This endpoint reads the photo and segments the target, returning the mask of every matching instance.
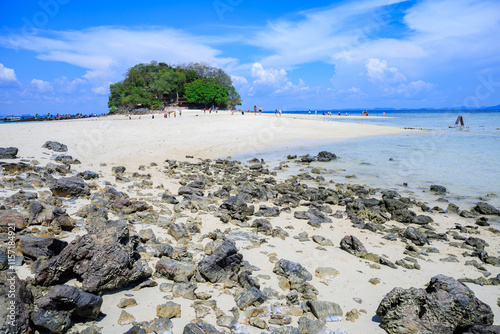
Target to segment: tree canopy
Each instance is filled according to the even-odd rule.
[[[241,98],[232,84],[231,77],[222,70],[203,63],[191,63],[177,66],[173,66],[160,62],[153,61],[149,64],[141,63],[129,68],[123,81],[110,85],[110,93],[108,104],[109,110],[124,109],[132,109],[139,105],[153,109],[174,102],[180,97],[186,97],[189,103],[197,105],[224,107],[234,107],[241,104]]]

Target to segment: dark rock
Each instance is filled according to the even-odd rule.
[[[54,196],[67,197],[71,197],[75,196],[77,197],[90,195],[90,191],[88,185],[82,180],[78,178],[74,177],[70,177],[66,178],[62,178],[57,180],[50,185],[50,190]]]
[[[252,287],[238,294],[236,294],[234,298],[237,305],[242,311],[251,306],[258,306],[265,302],[266,298],[264,294],[256,287]]]
[[[185,196],[189,196],[193,195],[203,197],[204,195],[203,191],[197,188],[193,188],[185,186],[183,186],[178,189],[178,195],[180,196],[184,195]]]
[[[60,254],[41,264],[36,273],[35,279],[38,284],[46,286],[55,284],[68,277],[79,277],[82,281],[82,290],[92,293],[120,288],[125,285],[151,276],[152,272],[145,260],[141,260],[136,250],[138,242],[137,237],[130,237],[127,222],[123,221],[112,221],[93,230],[88,234],[77,238],[62,250]]]
[[[488,218],[486,217],[480,217],[476,220],[476,224],[480,226],[490,226],[490,224],[488,222]]]
[[[40,257],[51,257],[59,254],[68,244],[68,242],[57,239],[49,237],[24,237],[20,239],[19,248],[23,255],[31,258],[36,259]]]
[[[125,334],[137,334],[142,333],[146,334],[149,333],[164,334],[168,334],[172,333],[173,325],[172,321],[169,318],[161,317],[150,321],[146,321],[138,323],[128,330]]]
[[[61,143],[54,141],[48,141],[41,147],[44,148],[49,149],[58,152],[64,152],[68,151],[68,150],[67,146]]]
[[[190,280],[196,271],[196,266],[192,264],[178,261],[168,258],[159,260],[156,264],[156,270],[157,274],[167,278],[178,282]]]
[[[306,155],[301,157],[301,162],[309,163],[315,161],[315,158],[311,156],[308,154]]]
[[[50,333],[65,333],[72,325],[71,319],[69,315],[64,312],[60,312],[53,310],[41,310],[33,313],[31,317],[33,323],[36,327],[41,328]]]
[[[119,212],[123,212],[125,214],[131,214],[136,212],[148,210],[150,207],[148,203],[144,201],[131,200],[127,199],[117,199],[112,205],[112,207],[115,211]]]
[[[10,231],[14,232],[13,228],[17,231],[20,231],[26,228],[28,224],[25,218],[18,212],[14,210],[0,210],[0,232],[7,233]]]
[[[193,181],[188,184],[187,183],[187,187],[199,189],[205,189],[206,185],[205,182],[204,182],[200,180],[196,180],[198,181]]]
[[[265,205],[260,205],[259,209],[256,213],[255,211],[255,216],[274,217],[278,217],[280,213],[280,211],[278,207],[269,207]]]
[[[433,222],[433,220],[431,217],[423,215],[419,215],[415,217],[414,216],[412,220],[411,219],[411,223],[421,225],[426,225]]]
[[[483,202],[480,202],[476,204],[476,206],[471,210],[473,211],[479,213],[477,214],[489,215],[493,215],[500,216],[500,210],[498,209],[497,209],[491,205]]]
[[[383,201],[383,203],[386,209],[389,213],[392,213],[397,210],[401,210],[406,209],[408,208],[408,204],[398,199],[392,198],[384,198]]]
[[[332,223],[332,220],[319,210],[315,207],[311,207],[308,211],[297,211],[294,213],[294,217],[298,219],[306,219],[308,220],[308,224],[314,227],[319,227],[324,223]]]
[[[322,151],[318,153],[317,160],[321,162],[329,162],[329,161],[337,159],[337,156],[334,154],[326,151]]]
[[[391,219],[401,223],[412,223],[415,217],[416,218],[417,217],[415,213],[415,212],[412,211],[407,209],[399,209],[391,212]]]
[[[76,177],[82,178],[84,180],[88,180],[95,179],[99,177],[99,174],[98,174],[94,172],[90,171],[86,170],[88,171],[81,172],[76,175]]]
[[[429,243],[426,235],[418,229],[411,226],[407,228],[403,234],[404,237],[414,242],[417,246],[422,246]]]
[[[212,283],[221,282],[229,272],[237,273],[241,264],[243,256],[239,253],[233,242],[226,238],[221,245],[215,249],[215,251],[209,256],[201,260],[198,264],[198,270],[202,277]]]
[[[309,300],[306,305],[311,309],[311,311],[318,319],[327,321],[328,322],[333,322],[340,321],[343,315],[343,311],[339,305],[333,302]]]
[[[17,334],[30,333],[30,309],[33,302],[33,298],[31,292],[18,277],[14,271],[2,270],[4,271],[0,271],[0,306],[0,330],[1,333]]]
[[[308,271],[308,270],[298,263],[293,262],[285,259],[280,259],[275,265],[273,272],[278,275],[289,279],[294,276],[299,278],[305,281],[309,281],[312,279],[312,275]]]
[[[493,324],[493,314],[490,307],[479,300],[468,287],[452,278],[442,275],[438,275],[432,278],[427,288],[423,289],[412,288],[408,289],[395,288],[385,296],[378,307],[376,314],[382,317],[381,327],[391,334],[411,331],[415,333],[464,333],[475,325],[489,326]]]
[[[0,159],[15,159],[18,153],[18,149],[14,147],[12,147],[4,148],[0,147]]]
[[[55,155],[57,156],[53,156],[53,159],[58,162],[65,164],[80,164],[82,163],[78,160],[69,155]]]
[[[6,253],[2,250],[0,248],[0,271],[7,269],[9,266],[8,261],[8,257]]]
[[[231,218],[236,219],[242,221],[248,220],[248,217],[254,213],[254,206],[248,206],[245,200],[245,196],[240,194],[236,196],[232,196],[227,199],[220,207],[222,210],[226,210]]]
[[[364,255],[368,252],[364,246],[359,239],[354,236],[350,235],[351,236],[347,235],[341,240],[340,245],[340,247],[344,250],[353,255],[359,257]]]
[[[113,167],[112,168],[112,172],[115,174],[121,174],[125,172],[126,170],[127,169],[123,166],[115,166]]]
[[[190,323],[185,326],[183,331],[182,334],[221,334],[215,327],[207,323],[203,322],[197,322],[195,323]]]
[[[300,334],[302,333],[298,328],[290,326],[281,326],[272,330],[271,334]]]
[[[162,256],[171,257],[174,251],[173,247],[170,245],[165,243],[161,243],[157,245],[155,253],[155,256],[161,258]]]
[[[238,282],[244,289],[248,289],[252,287],[257,287],[255,288],[260,289],[260,284],[255,281],[252,276],[245,272],[243,272],[238,275]]]
[[[162,201],[163,201],[169,204],[178,204],[179,202],[175,197],[166,193],[163,193],[162,196]]]
[[[261,233],[265,235],[272,235],[273,231],[273,227],[271,223],[266,219],[260,218],[262,219],[258,219],[254,220],[251,226],[256,228],[258,233]]]
[[[500,334],[500,326],[492,325],[494,326],[474,326],[471,328],[465,333],[463,334]]]
[[[430,187],[430,191],[436,193],[436,194],[441,195],[446,194],[446,188],[444,186],[436,185],[431,185]]]

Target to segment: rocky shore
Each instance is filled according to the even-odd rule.
[[[189,156],[182,160],[145,161],[136,169],[102,163],[96,167],[74,158],[66,144],[53,141],[38,144],[49,161],[39,161],[24,156],[16,147],[0,148],[0,293],[1,305],[15,304],[14,321],[9,322],[9,309],[0,310],[0,333],[289,333],[500,333],[500,210],[482,201],[466,209],[446,201],[446,188],[436,184],[428,190],[440,201],[433,203],[420,198],[406,197],[393,190],[369,188],[361,184],[328,182],[321,174],[328,172],[315,167],[315,162],[336,160],[332,152],[320,152],[314,156],[289,156],[273,169],[263,160],[200,159]],[[300,172],[289,175],[290,166],[300,167]]]

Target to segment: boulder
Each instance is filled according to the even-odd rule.
[[[28,225],[26,219],[18,212],[14,210],[0,210],[0,232],[4,233],[8,233],[9,231],[14,232],[13,228],[18,231],[25,229]]]
[[[178,204],[179,202],[175,197],[166,193],[163,193],[162,196],[162,201],[167,203],[168,204]]]
[[[113,210],[117,212],[122,212],[125,214],[131,214],[136,212],[148,210],[150,206],[147,202],[134,200],[130,200],[125,198],[123,199],[119,199],[115,201],[112,205]]]
[[[64,155],[64,154],[62,155],[57,155],[53,156],[53,159],[58,162],[65,164],[80,164],[82,163],[78,160],[69,155]]]
[[[181,196],[189,196],[193,195],[202,197],[204,196],[204,192],[198,188],[194,188],[185,186],[183,186],[178,189],[178,195]]]
[[[164,334],[173,334],[173,323],[169,318],[161,317],[150,321],[146,321],[135,324],[132,328],[125,332],[125,334],[151,333]]]
[[[350,235],[351,236],[346,236],[341,240],[340,245],[341,249],[342,249],[355,256],[359,257],[363,256],[368,253],[366,249],[359,239],[354,236]]]
[[[476,298],[474,294],[467,286],[453,278],[442,275],[438,275],[432,278],[426,289],[409,288],[411,289],[395,288],[384,297],[378,307],[376,313],[382,318],[381,327],[390,334],[403,333],[464,333],[476,326],[491,326],[493,322],[493,314],[490,307]]]
[[[479,202],[473,207],[472,211],[479,213],[477,214],[489,215],[493,215],[500,216],[500,210],[498,209],[497,209],[491,205],[483,202]]]
[[[284,259],[280,259],[275,265],[273,272],[278,275],[284,277],[288,279],[292,278],[294,276],[299,278],[305,281],[310,281],[312,278],[312,276],[307,269],[302,266],[301,264],[297,263]]]
[[[44,148],[58,152],[64,152],[68,151],[68,150],[67,146],[61,143],[54,141],[48,141],[41,147]]]
[[[265,205],[260,205],[259,209],[255,214],[255,216],[272,217],[278,217],[280,213],[280,211],[278,207],[269,207]]]
[[[324,223],[332,223],[332,220],[319,210],[315,207],[311,207],[308,211],[297,211],[294,213],[294,217],[298,219],[304,219],[308,220],[308,224],[314,227],[319,227]]]
[[[60,254],[41,264],[36,273],[35,279],[39,285],[50,286],[68,277],[79,277],[82,281],[82,290],[93,293],[120,288],[125,285],[151,276],[152,272],[146,261],[140,258],[136,250],[138,242],[137,237],[130,237],[127,221],[111,221],[103,226],[98,227],[83,236],[77,238],[62,250]]]
[[[431,185],[430,187],[430,191],[435,193],[439,195],[443,195],[446,194],[446,188],[444,186],[438,185]]]
[[[412,241],[414,243],[419,246],[424,246],[424,245],[429,243],[428,239],[425,233],[414,227],[410,226],[404,231],[403,236],[408,239]]]
[[[69,177],[63,178],[57,180],[50,185],[50,190],[54,196],[67,197],[78,197],[90,195],[89,186],[82,180],[76,177]]]
[[[91,171],[86,170],[86,171],[78,173],[76,176],[76,177],[81,178],[84,180],[90,180],[94,179],[99,178],[99,174],[96,173]]]
[[[245,196],[241,194],[236,195],[238,196],[232,196],[227,199],[220,207],[220,209],[227,211],[230,217],[237,220],[244,221],[248,219],[248,217],[254,213],[254,207],[247,205]]]
[[[0,159],[15,159],[17,155],[18,151],[18,149],[14,147],[12,147],[4,148],[0,147]]]
[[[169,301],[164,304],[160,305],[157,306],[157,316],[160,318],[169,318],[169,319],[181,317],[181,305],[170,301]]]
[[[308,300],[307,305],[311,311],[318,319],[327,321],[328,322],[334,322],[342,320],[343,312],[340,306],[334,302],[322,301]]]
[[[178,261],[168,258],[165,259],[162,259],[157,262],[155,267],[156,269],[156,273],[171,280],[178,281],[189,281],[196,271],[196,266],[192,264]]]
[[[237,305],[242,311],[251,306],[258,306],[265,302],[266,298],[264,294],[256,287],[252,287],[238,294],[236,294],[234,298]]]
[[[324,151],[322,151],[318,153],[317,160],[320,162],[329,162],[329,161],[337,159],[337,156],[334,154],[330,152]]]
[[[59,254],[68,244],[67,242],[55,238],[49,237],[22,237],[19,242],[19,248],[23,255],[33,259],[37,259],[40,257],[51,257]]]
[[[421,225],[425,225],[429,224],[433,222],[433,219],[429,216],[422,215],[418,215],[418,216],[412,218],[411,223]]]
[[[33,298],[31,292],[13,271],[4,270],[0,272],[0,305],[3,305],[0,308],[0,332],[3,333],[21,334],[30,332],[30,309],[33,302]],[[15,304],[15,308],[11,306]]]
[[[214,326],[204,322],[196,322],[194,323],[190,323],[185,326],[183,330],[182,334],[218,334],[222,333],[218,331]]]
[[[224,239],[223,244],[217,247],[211,255],[201,260],[198,264],[198,270],[202,277],[212,283],[221,282],[226,276],[230,272],[238,273],[242,261],[243,255],[239,253],[234,243],[228,239]]]
[[[123,166],[113,166],[112,168],[112,172],[115,174],[121,174],[125,172],[126,170],[127,169]]]

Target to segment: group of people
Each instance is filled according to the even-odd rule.
[[[213,110],[215,113],[218,113],[218,109],[214,106],[210,107],[212,108],[203,108],[202,110],[205,114],[208,110],[209,113],[212,113]]]
[[[177,111],[175,110],[173,111],[168,111],[164,113],[164,118],[170,118],[171,116],[172,113],[174,118],[176,118],[177,114]],[[179,115],[180,118],[182,115],[182,109],[178,109]],[[154,115],[152,115],[152,118],[154,118]]]

